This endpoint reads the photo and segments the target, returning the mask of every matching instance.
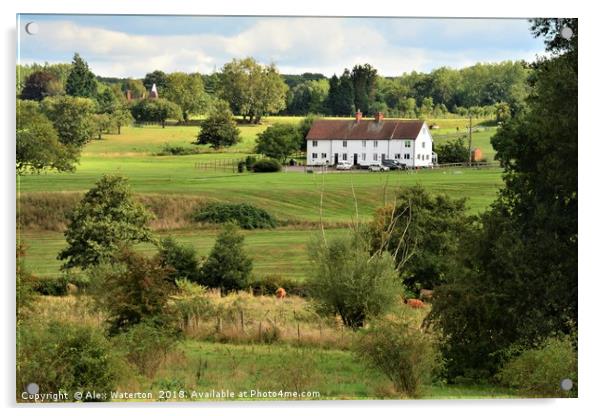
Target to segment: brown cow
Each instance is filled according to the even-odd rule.
[[[426,305],[420,300],[418,299],[408,299],[406,302],[407,305],[411,307],[417,309],[422,308]]]
[[[278,299],[282,299],[286,296],[286,292],[284,288],[281,287],[276,290],[275,294]]]

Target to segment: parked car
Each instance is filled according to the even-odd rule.
[[[351,170],[352,166],[352,165],[350,162],[346,161],[341,161],[343,162],[339,162],[336,166],[336,170]]]
[[[384,160],[382,163],[383,166],[387,167],[391,170],[402,170],[406,168],[406,165],[396,160],[392,160],[390,159],[388,160]]]
[[[371,164],[368,169],[372,172],[382,172],[391,170],[389,168],[389,167],[379,164]]]

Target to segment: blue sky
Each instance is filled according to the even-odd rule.
[[[458,19],[259,17],[58,15],[57,15],[23,15],[19,19],[19,58],[21,63],[42,62],[70,62],[74,52],[79,52],[98,76],[141,77],[153,70],[196,72],[208,73],[218,69],[231,59],[252,56],[262,63],[274,62],[282,73],[320,72],[328,76],[360,63],[370,63],[383,75],[392,76],[415,70],[426,72],[441,66],[459,68],[479,62],[494,62],[523,59],[530,61],[544,53],[543,41],[531,37],[527,20],[509,19]],[[28,35],[23,28],[32,20],[39,25],[38,35]]]

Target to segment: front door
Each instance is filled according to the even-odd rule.
[[[358,154],[354,154],[354,157],[353,162],[354,166],[358,164]]]
[[[382,153],[384,154],[381,154],[381,162],[384,162],[386,158],[386,154]]]
[[[337,165],[338,163],[338,159],[339,161],[338,156],[339,156],[338,153],[335,153],[334,158],[334,165]]]

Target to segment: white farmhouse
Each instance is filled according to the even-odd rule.
[[[362,119],[362,113],[358,111],[354,120],[335,120],[321,119],[314,122],[306,137],[307,145],[307,166],[328,165],[335,165],[341,161],[348,161],[354,165],[366,167],[373,164],[377,164],[387,159],[399,161],[409,167],[425,167],[432,166],[436,156],[433,152],[433,140],[426,123],[421,120],[384,119],[383,113],[377,113],[373,119]]]

